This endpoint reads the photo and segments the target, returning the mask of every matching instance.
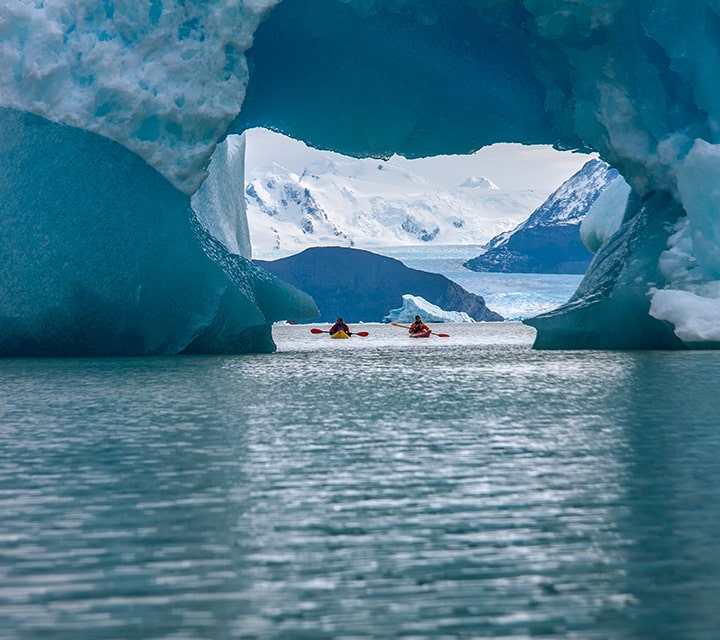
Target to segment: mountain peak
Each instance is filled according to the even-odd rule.
[[[460,188],[466,188],[490,190],[499,190],[500,188],[488,178],[483,176],[470,176],[459,185]]]
[[[579,230],[580,223],[604,189],[615,180],[620,178],[618,172],[601,160],[590,160],[577,172],[562,184],[531,216],[512,231],[499,234],[483,247],[481,254],[465,263],[466,268],[477,271],[540,273],[584,273],[593,256],[581,241]]]

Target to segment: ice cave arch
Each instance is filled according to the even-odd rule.
[[[245,257],[242,203],[228,184],[237,184],[241,160],[221,140],[254,125],[272,128],[320,147],[360,156],[416,156],[468,152],[494,142],[547,143],[566,149],[593,150],[619,170],[632,189],[614,233],[603,232],[605,239],[575,297],[565,306],[528,322],[538,329],[537,348],[712,348],[720,344],[720,263],[718,206],[720,111],[720,9],[716,2],[667,0],[633,3],[615,0],[587,3],[539,0],[274,0],[146,3],[88,2],[82,8],[62,0],[40,3],[13,0],[0,6],[2,66],[0,70],[0,245],[3,279],[0,294],[0,355],[213,352],[272,349],[269,327],[273,319],[314,313],[308,297],[252,267]]]

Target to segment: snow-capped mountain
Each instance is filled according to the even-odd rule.
[[[514,229],[499,234],[484,246],[481,254],[465,263],[470,270],[481,271],[520,272],[531,273],[584,273],[592,258],[592,254],[581,242],[579,230],[580,224],[594,203],[607,186],[619,177],[617,170],[611,168],[601,160],[594,159],[588,161],[581,169],[566,181],[539,207],[524,221]]]
[[[532,189],[504,191],[485,176],[470,176],[460,180],[454,189],[441,186],[426,178],[413,173],[394,160],[356,159],[309,149],[306,162],[301,171],[293,171],[278,163],[246,167],[246,206],[254,258],[273,259],[296,253],[311,246],[334,246],[359,247],[372,250],[390,246],[427,244],[482,244],[500,232],[516,225],[542,203],[546,193]]]

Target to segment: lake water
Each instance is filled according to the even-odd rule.
[[[534,352],[530,348],[534,330],[517,323],[443,325],[451,337],[410,340],[401,328],[365,324],[370,336],[341,341],[310,334],[307,326],[276,326],[277,353],[269,355],[116,359],[0,360],[0,638],[8,639],[425,638],[715,639],[720,627],[720,438],[717,387],[720,374],[719,352]]]

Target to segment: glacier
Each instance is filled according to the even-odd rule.
[[[225,183],[235,180],[241,151],[227,137],[254,127],[267,127],[319,147],[359,157],[423,156],[466,153],[497,142],[553,145],[559,149],[593,152],[619,172],[629,189],[597,212],[587,234],[596,254],[577,292],[565,306],[527,321],[537,329],[537,348],[715,348],[720,342],[715,320],[720,309],[720,88],[720,5],[714,0],[634,2],[603,0],[589,3],[554,0],[460,0],[444,3],[421,0],[211,0],[207,2],[99,0],[9,0],[0,4],[0,245],[2,252],[0,299],[0,355],[70,355],[264,351],[273,349],[269,326],[275,320],[316,314],[312,299],[251,264],[243,204]]]
[[[535,189],[502,190],[485,177],[472,175],[451,185],[443,185],[404,166],[401,159],[358,159],[304,147],[303,162],[299,163],[290,156],[285,164],[281,144],[297,143],[270,131],[254,129],[243,134],[247,144],[245,179],[246,189],[246,214],[251,233],[253,258],[272,260],[291,255],[311,246],[338,246],[357,247],[382,253],[384,248],[405,245],[457,245],[478,244],[507,229],[515,226],[544,201],[543,192]],[[276,149],[271,162],[252,162],[259,146]],[[239,140],[240,136],[232,135],[227,140]]]

